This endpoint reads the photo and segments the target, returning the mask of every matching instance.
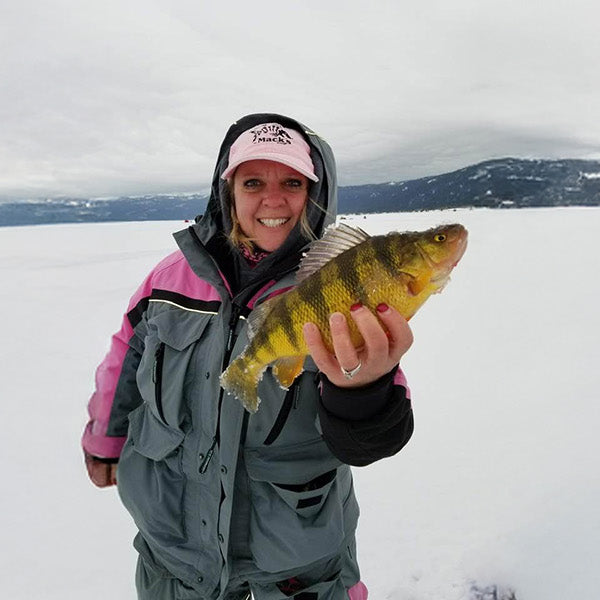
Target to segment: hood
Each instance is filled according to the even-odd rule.
[[[268,273],[276,274],[298,264],[302,255],[309,242],[300,232],[300,224],[298,223],[282,246],[262,260],[255,268],[250,270],[238,250],[231,247],[227,239],[232,227],[230,215],[230,202],[226,181],[220,178],[228,165],[230,147],[241,133],[261,123],[275,122],[300,132],[308,143],[318,182],[309,182],[309,202],[307,206],[307,216],[310,227],[317,237],[321,237],[326,227],[335,222],[337,211],[337,176],[334,156],[329,144],[309,128],[298,121],[282,115],[271,113],[258,113],[245,116],[235,122],[228,130],[220,148],[212,181],[211,191],[206,211],[202,216],[198,217],[193,229],[198,239],[212,255],[235,288],[245,287],[252,281]]]
[[[319,182],[310,182],[309,196],[313,202],[309,202],[307,212],[309,223],[312,229],[318,237],[322,236],[325,227],[334,222],[337,212],[337,179],[335,161],[332,150],[326,141],[321,138],[309,128],[298,121],[282,115],[271,113],[258,113],[245,116],[235,122],[228,130],[220,148],[212,180],[211,192],[206,211],[198,220],[196,231],[201,240],[206,243],[217,234],[229,235],[232,225],[229,212],[230,204],[226,181],[220,178],[227,167],[230,147],[241,133],[261,123],[274,122],[301,132],[311,149],[311,156]],[[299,242],[303,247],[306,243],[305,239],[300,240],[298,224],[284,245],[272,254],[289,253]]]

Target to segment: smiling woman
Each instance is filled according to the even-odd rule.
[[[308,198],[308,178],[286,165],[268,160],[252,160],[241,164],[236,170],[233,179],[232,217],[240,231],[240,240],[248,241],[262,250],[270,252],[276,250],[286,239],[300,219]]]
[[[229,163],[221,178],[227,181],[232,198],[231,206],[232,230],[230,237],[235,245],[242,243],[252,252],[263,250],[270,252],[280,247],[299,221],[308,239],[315,237],[306,221],[305,209],[308,198],[309,181],[318,182],[310,154],[310,147],[299,132],[276,123],[266,123],[240,134],[229,150]]]
[[[398,362],[413,340],[404,318],[382,303],[377,315],[356,303],[351,314],[365,341],[360,351],[352,345],[345,315],[336,312],[329,323],[336,353],[325,352],[318,330],[306,337],[312,358],[287,392],[269,370],[261,381],[264,409],[250,416],[220,385],[219,376],[248,344],[248,319],[254,310],[296,284],[295,273],[312,237],[320,238],[335,216],[337,194],[334,157],[328,144],[300,123],[283,115],[255,114],[241,119],[228,130],[218,157],[207,211],[197,223],[175,235],[180,250],[165,258],[144,281],[129,304],[121,330],[114,336],[111,350],[97,371],[96,390],[89,404],[90,421],[82,438],[89,475],[99,488],[117,484],[122,501],[140,530],[134,544],[140,554],[136,579],[139,599],[209,598],[223,600],[269,600],[290,597],[364,600],[368,597],[356,563],[355,540],[358,512],[349,464],[365,465],[399,451],[412,435],[413,421],[408,389]]]

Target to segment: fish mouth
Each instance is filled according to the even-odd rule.
[[[262,225],[270,228],[274,228],[279,227],[287,223],[290,219],[290,217],[286,217],[282,218],[257,218],[258,222]]]
[[[452,268],[454,268],[462,258],[466,250],[468,242],[468,233],[466,229],[463,229],[460,233],[459,237],[457,241],[457,246],[454,258],[454,262],[452,264]]]
[[[432,258],[417,242],[416,246],[417,250],[424,263],[433,271],[433,276],[430,281],[434,284],[440,286],[440,290],[449,281],[451,272],[458,264],[466,251],[468,239],[468,231],[461,226],[456,233],[456,238],[451,242],[454,247],[448,257],[436,262]]]

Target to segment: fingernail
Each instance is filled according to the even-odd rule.
[[[362,307],[362,303],[358,302],[354,304],[350,307],[351,312],[352,311],[355,311]]]
[[[381,303],[377,305],[376,310],[381,313],[385,312],[390,309],[388,305],[384,303]]]
[[[345,318],[343,314],[336,312],[337,313],[332,313],[330,317],[330,323],[338,325],[342,324],[345,320]]]

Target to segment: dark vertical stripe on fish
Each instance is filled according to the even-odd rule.
[[[273,355],[276,354],[275,349],[271,343],[270,334],[276,328],[272,327],[262,327],[256,334],[252,341],[252,346],[254,350],[255,355],[261,349]]]
[[[353,303],[357,301],[366,302],[366,294],[360,277],[359,270],[360,253],[356,247],[340,255],[337,260],[338,276],[341,281],[349,300]],[[364,248],[365,244],[361,244],[360,249]]]
[[[398,271],[395,266],[394,245],[390,243],[389,236],[379,236],[371,239],[373,246],[373,252],[377,255],[378,261],[384,268],[389,275],[394,278],[398,276]]]
[[[316,312],[318,317],[320,312],[325,312],[327,308],[327,301],[324,294],[325,290],[324,282],[322,280],[323,272],[319,271],[317,276],[311,277],[305,280],[298,286],[297,290],[299,298],[311,306]],[[322,315],[326,318],[328,315]]]
[[[299,348],[299,342],[296,330],[294,326],[294,318],[295,312],[294,307],[293,296],[288,296],[281,302],[279,304],[287,309],[285,310],[278,311],[278,318],[283,331],[289,342],[293,348]]]

